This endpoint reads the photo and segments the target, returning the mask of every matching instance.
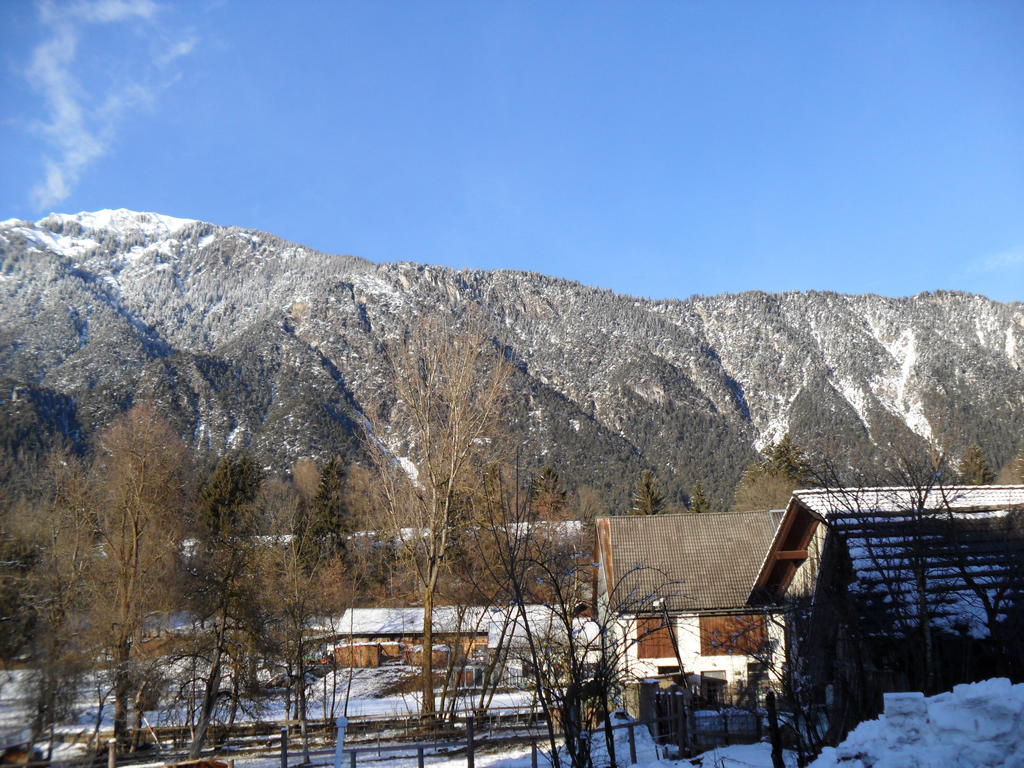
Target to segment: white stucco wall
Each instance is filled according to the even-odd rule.
[[[747,664],[762,662],[766,660],[743,654],[726,654],[702,655],[700,638],[698,614],[686,614],[674,618],[674,631],[685,673],[698,675],[710,672],[724,672],[729,685],[745,684],[747,680]],[[658,658],[638,658],[638,643],[631,642],[625,652],[624,659],[627,675],[638,679],[656,675],[659,667],[676,667],[680,662],[673,656]],[[781,669],[784,651],[784,632],[781,622],[781,615],[768,618],[768,635],[772,648],[772,655],[769,661],[769,675],[774,680]],[[636,640],[636,623],[630,619],[619,622],[619,631]]]

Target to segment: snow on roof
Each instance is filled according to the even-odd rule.
[[[489,647],[520,642],[525,636],[523,622],[516,607],[438,606],[433,610],[433,631],[437,634],[457,633],[487,635]],[[394,608],[354,608],[346,610],[340,617],[325,617],[317,620],[311,628],[315,631],[356,637],[379,636],[416,636],[423,632],[423,609],[419,607],[398,607]],[[558,633],[559,619],[552,609],[543,605],[529,605],[524,607],[530,628],[535,635],[545,638]],[[587,625],[587,621],[576,619],[574,623],[574,632],[583,632],[588,639],[595,630]]]
[[[887,513],[914,510],[972,510],[982,508],[990,510],[1024,505],[1024,485],[954,486],[937,485],[929,489],[896,486],[860,488],[823,488],[793,491],[793,496],[806,508],[826,518],[833,513],[843,513],[853,510],[861,512],[872,511]]]
[[[1002,617],[1020,597],[1019,588],[1024,572],[1024,486],[938,486],[927,491],[904,487],[794,491],[794,499],[827,522],[829,533],[840,536],[845,543],[855,578],[849,587],[870,614],[887,614],[891,623],[878,625],[885,631],[914,628],[919,606],[924,606],[935,625],[948,630],[966,631],[975,637],[988,636],[991,609]]]

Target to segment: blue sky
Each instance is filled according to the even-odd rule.
[[[260,229],[330,252],[350,253],[376,261],[413,260],[462,267],[534,270],[641,296],[674,297],[730,291],[812,289],[904,295],[940,288],[971,290],[1002,300],[1024,300],[1024,2],[499,2],[312,2],[83,0],[0,4],[0,219],[123,206]]]

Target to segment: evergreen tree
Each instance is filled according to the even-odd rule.
[[[690,496],[690,500],[689,511],[693,513],[702,513],[711,511],[711,505],[705,494],[702,484],[698,481],[693,487]]]
[[[1000,473],[998,480],[999,484],[1024,484],[1024,444],[1017,454],[1005,465]]]
[[[979,485],[990,484],[995,480],[996,474],[991,468],[984,453],[976,440],[969,445],[960,462],[959,473],[963,482],[973,485]]]
[[[201,490],[199,510],[200,522],[208,536],[213,540],[226,541],[246,533],[243,523],[251,520],[247,512],[255,502],[263,476],[262,472],[249,457],[244,456],[240,458],[224,457],[219,461],[208,482]]]
[[[778,443],[768,445],[764,450],[764,459],[749,466],[744,473],[736,489],[733,508],[736,512],[760,509],[780,509],[787,505],[792,491],[803,486],[811,479],[813,472],[809,461],[803,451],[787,433]]]
[[[189,568],[190,585],[188,590],[190,610],[213,629],[195,635],[196,648],[201,648],[209,660],[208,674],[203,677],[203,695],[189,753],[194,758],[200,754],[217,704],[224,668],[231,654],[229,635],[256,612],[253,607],[260,602],[253,589],[251,567],[255,555],[254,544],[250,535],[256,527],[256,504],[264,474],[249,457],[224,457],[218,463],[209,480],[200,492],[199,517],[204,535]]]
[[[310,503],[308,514],[309,535],[307,539],[314,546],[322,547],[329,551],[336,552],[344,549],[347,535],[349,531],[349,518],[344,500],[345,470],[340,458],[334,457],[326,464],[321,472],[317,492]]]
[[[539,517],[545,520],[553,520],[564,519],[568,511],[567,493],[561,484],[558,473],[550,466],[545,466],[533,483],[533,507]]]
[[[628,514],[645,515],[658,514],[664,512],[666,507],[664,496],[661,491],[658,482],[651,471],[646,470],[641,473],[639,481],[634,491],[632,506]]]
[[[811,467],[805,453],[792,439],[787,432],[779,442],[766,447],[764,452],[766,468],[792,482],[798,487],[806,482],[811,474]]]

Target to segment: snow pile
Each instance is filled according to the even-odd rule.
[[[717,747],[703,753],[681,764],[692,765],[702,768],[772,768],[771,745],[765,742],[746,744]],[[784,764],[789,768],[795,768],[797,764],[796,753],[787,750],[783,752]]]
[[[838,748],[826,748],[811,768],[927,768],[943,766],[951,768],[1024,767],[1024,684],[1013,685],[1005,677],[980,682],[956,686],[952,691],[926,698],[921,693],[894,693],[885,695],[885,713],[876,720],[862,722]]]

